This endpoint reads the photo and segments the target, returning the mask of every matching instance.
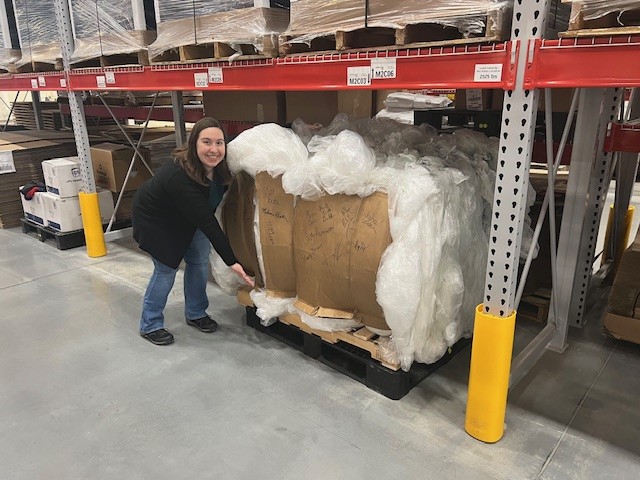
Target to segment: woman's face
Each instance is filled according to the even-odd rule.
[[[198,157],[204,166],[206,171],[209,172],[223,160],[225,153],[225,145],[224,136],[222,130],[216,127],[208,127],[201,131],[197,140],[196,145],[197,153]]]

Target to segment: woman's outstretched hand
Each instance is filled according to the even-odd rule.
[[[236,263],[229,267],[240,277],[240,279],[253,288],[255,284],[254,280],[244,271],[243,266],[238,263]]]

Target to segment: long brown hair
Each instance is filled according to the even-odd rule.
[[[232,177],[226,162],[226,135],[219,122],[211,117],[204,117],[194,124],[187,142],[183,145],[173,150],[172,155],[175,164],[181,167],[186,173],[189,178],[202,185],[208,185],[209,181],[206,176],[206,171],[197,154],[197,141],[201,133],[204,129],[213,127],[220,129],[223,133],[225,144],[225,155],[222,161],[218,165],[214,167],[214,179],[225,184],[230,184]]]

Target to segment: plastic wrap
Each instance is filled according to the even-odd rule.
[[[580,15],[583,20],[591,20],[599,18],[612,13],[619,13],[618,17],[626,11],[633,10],[640,10],[640,5],[637,0],[573,0],[575,1],[568,0],[573,4],[571,13],[570,22],[575,23],[579,21]]]
[[[266,47],[277,46],[277,35],[287,28],[289,21],[289,11],[285,9],[273,8],[235,8],[230,10],[208,13],[211,4],[204,4],[202,9],[183,8],[183,16],[174,19],[162,20],[168,16],[163,10],[164,2],[158,2],[156,14],[159,19],[157,26],[157,39],[149,48],[150,58],[155,58],[164,52],[181,46],[205,44],[220,42],[228,44],[238,52],[242,52],[241,45],[252,45],[258,53],[263,53]]]
[[[296,36],[288,43],[308,43],[315,38],[341,31],[351,31],[367,27],[401,28],[407,25],[421,23],[434,23],[456,28],[466,36],[476,35],[493,36],[501,35],[502,22],[487,22],[487,17],[501,15],[506,19],[512,9],[513,1],[493,0],[410,0],[406,1],[368,0],[368,16],[365,20],[366,5],[365,0],[346,0],[339,2],[331,0],[298,0],[291,2],[291,24],[285,35]]]
[[[375,284],[375,295],[393,335],[387,341],[390,358],[397,358],[406,371],[414,360],[432,364],[461,338],[471,336],[476,305],[482,300],[499,141],[466,129],[441,135],[428,126],[403,126],[388,120],[352,120],[340,114],[327,128],[318,128],[295,120],[294,127],[301,139],[277,125],[262,125],[242,133],[229,146],[229,163],[233,170],[245,170],[252,174],[271,169],[274,174],[283,174],[283,189],[299,197],[343,194],[367,196],[376,191],[387,191],[389,206],[389,230],[392,240],[381,259]],[[258,315],[267,323],[295,299],[270,299],[264,292],[255,291],[256,305],[260,304]],[[312,328],[327,330],[351,328],[358,323],[341,318],[327,319],[294,310]]]
[[[14,10],[22,54],[22,58],[16,62],[16,67],[32,63],[47,63],[54,64],[58,62],[61,57],[61,52],[59,42],[59,36],[53,2],[46,2],[39,0],[13,0]]]
[[[71,13],[75,44],[75,48],[70,60],[72,64],[101,56],[132,53],[142,50],[155,39],[155,32],[145,30],[143,25],[136,25],[132,0],[71,0]]]

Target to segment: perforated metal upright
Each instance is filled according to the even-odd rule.
[[[558,266],[557,311],[555,315],[556,333],[549,346],[552,350],[561,351],[565,350],[568,325],[581,326],[592,272],[596,244],[601,217],[611,175],[612,154],[605,152],[603,148],[607,125],[615,120],[624,92],[622,88],[612,89],[582,89],[580,93],[579,111],[574,138],[570,174],[568,181],[558,247]]]
[[[494,442],[500,439],[503,433],[515,322],[515,300],[517,285],[519,260],[528,188],[529,172],[538,102],[539,92],[535,90],[525,90],[524,83],[526,68],[533,45],[531,40],[540,38],[544,31],[549,8],[549,1],[535,1],[515,0],[511,39],[518,47],[513,49],[512,63],[517,62],[516,84],[514,89],[505,92],[496,182],[492,215],[492,223],[489,235],[489,249],[483,301],[476,311],[465,428],[469,434],[482,441]]]
[[[69,91],[68,96],[73,128],[81,170],[81,187],[84,192],[89,193],[96,193],[94,176],[90,156],[90,148],[84,112],[82,108],[82,96],[81,92]],[[74,43],[71,24],[69,6],[67,0],[54,0],[55,13],[60,37],[60,42],[66,81],[68,85],[68,72],[70,68],[69,59],[74,51]]]

